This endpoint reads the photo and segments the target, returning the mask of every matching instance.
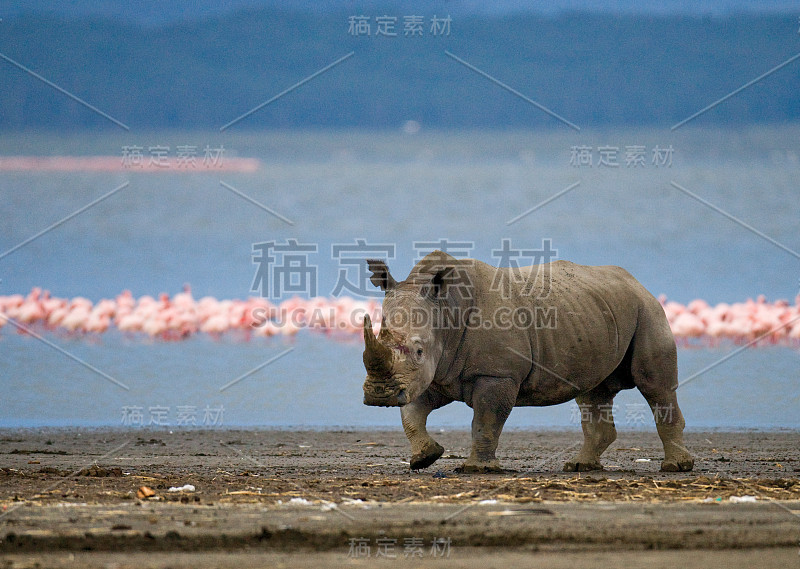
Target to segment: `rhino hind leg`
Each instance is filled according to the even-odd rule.
[[[660,470],[667,472],[684,472],[693,470],[694,462],[691,454],[684,444],[683,433],[685,422],[677,400],[678,377],[677,370],[677,355],[674,339],[667,325],[665,331],[660,335],[649,329],[650,335],[638,332],[633,343],[633,354],[631,372],[634,383],[648,402],[654,417],[658,434],[663,444],[665,457]]]
[[[575,398],[581,413],[581,424],[584,437],[583,447],[574,458],[566,462],[563,469],[568,472],[603,470],[603,467],[599,459],[602,454],[616,439],[617,435],[612,412],[613,398],[616,393],[608,388],[605,382],[590,391]]]
[[[404,430],[412,448],[412,456],[410,462],[410,469],[417,470],[428,467],[441,457],[445,449],[428,434],[426,424],[428,415],[434,410],[449,403],[451,401],[428,390],[415,400],[401,408],[401,417]]]
[[[684,444],[683,433],[685,422],[678,404],[675,390],[656,397],[646,397],[653,413],[656,424],[657,431],[664,447],[665,458],[661,465],[661,471],[668,472],[685,472],[693,470],[694,462],[691,454]]]

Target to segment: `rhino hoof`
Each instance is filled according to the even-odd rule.
[[[418,470],[423,469],[431,465],[443,455],[445,449],[439,444],[433,441],[433,444],[428,446],[421,452],[412,456],[411,458],[410,465],[411,470]]]
[[[454,470],[458,473],[504,473],[507,471],[498,465],[489,464],[488,465],[465,464],[460,467],[458,467]]]
[[[563,470],[566,472],[574,472],[593,471],[604,470],[604,467],[600,463],[596,461],[592,462],[576,462],[570,461],[564,464]]]
[[[694,466],[694,462],[692,458],[676,461],[675,460],[663,461],[661,465],[661,472],[685,472],[692,471]]]

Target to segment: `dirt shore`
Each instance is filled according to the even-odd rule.
[[[350,566],[391,560],[401,564],[475,567],[541,564],[550,567],[615,563],[619,567],[647,565],[720,567],[766,565],[800,566],[800,432],[689,432],[685,441],[697,459],[694,473],[660,474],[661,445],[654,432],[623,432],[604,456],[605,472],[574,474],[559,471],[583,440],[579,432],[504,432],[498,455],[508,473],[467,475],[454,472],[469,451],[469,432],[457,431],[433,433],[447,452],[434,466],[419,472],[409,472],[407,442],[401,431],[146,430],[0,429],[0,552],[6,567],[46,566],[189,567],[236,566],[293,566],[299,562],[312,567]],[[142,499],[141,487],[151,489],[154,495]]]

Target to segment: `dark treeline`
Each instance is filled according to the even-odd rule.
[[[371,35],[352,36],[348,19],[363,12],[311,14],[271,10],[247,11],[207,19],[158,27],[141,27],[110,20],[73,20],[41,15],[14,16],[0,23],[0,52],[133,128],[218,128],[351,51],[354,56],[238,123],[236,129],[343,127],[393,128],[412,119],[434,128],[517,127],[559,127],[555,119],[447,56],[446,50],[580,126],[674,124],[800,52],[797,17],[742,15],[724,17],[564,15],[452,16],[449,36],[431,33],[433,13],[407,14],[397,7],[386,14],[397,18],[394,37],[376,36],[379,12],[367,11]],[[113,124],[4,60],[0,62],[0,130],[116,128]],[[795,61],[701,117],[702,125],[789,121],[800,119],[800,60]],[[404,16],[422,15],[422,36],[404,36]]]

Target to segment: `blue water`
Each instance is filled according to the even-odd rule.
[[[253,175],[196,170],[192,173],[56,173],[0,172],[0,254],[125,182],[126,188],[0,260],[0,294],[24,293],[38,285],[58,296],[112,297],[127,288],[136,295],[178,292],[188,282],[196,297],[241,298],[249,296],[257,268],[252,257],[253,243],[294,239],[317,248],[305,258],[316,279],[315,294],[330,296],[343,270],[349,280],[358,281],[357,269],[332,258],[331,247],[363,239],[369,245],[394,246],[390,267],[397,278],[405,277],[416,257],[431,250],[422,242],[460,242],[472,257],[496,264],[494,253],[507,238],[516,249],[537,249],[548,238],[560,258],[582,263],[623,265],[653,292],[683,302],[702,297],[710,302],[735,302],[764,293],[768,299],[794,298],[800,285],[800,260],[790,251],[799,251],[800,187],[800,125],[723,131],[694,128],[571,133],[567,129],[542,132],[422,132],[412,136],[399,132],[157,133],[109,135],[21,135],[0,137],[0,154],[122,154],[123,145],[168,146],[174,161],[177,145],[224,146],[227,155],[260,158],[263,166]],[[122,425],[138,407],[146,424],[153,417],[171,427],[194,416],[195,425],[211,425],[205,408],[223,425],[314,426],[398,426],[398,410],[366,408],[361,403],[362,363],[358,341],[342,342],[304,331],[292,340],[195,337],[185,342],[163,343],[111,333],[91,339],[47,333],[50,341],[128,387],[123,388],[34,338],[17,336],[7,325],[0,333],[1,426]],[[800,351],[775,347],[746,350],[680,388],[679,397],[690,427],[800,428]],[[514,410],[509,426],[577,426],[574,403],[550,408]],[[680,376],[686,378],[735,350],[731,347],[679,350]],[[649,427],[635,419],[643,399],[636,391],[619,395],[617,417],[620,426]],[[467,427],[471,416],[464,404],[454,404],[431,415],[434,426]],[[786,250],[673,187],[673,181],[782,245]],[[569,163],[573,146],[591,147],[594,165],[577,167]],[[655,166],[650,159],[655,146],[674,148],[671,166]],[[625,167],[627,146],[645,146],[645,165]],[[221,392],[219,388],[291,347],[282,358]],[[598,165],[600,146],[617,147],[617,168]],[[222,181],[292,222],[292,226],[220,185]],[[578,186],[513,223],[508,222],[577,182]]]

